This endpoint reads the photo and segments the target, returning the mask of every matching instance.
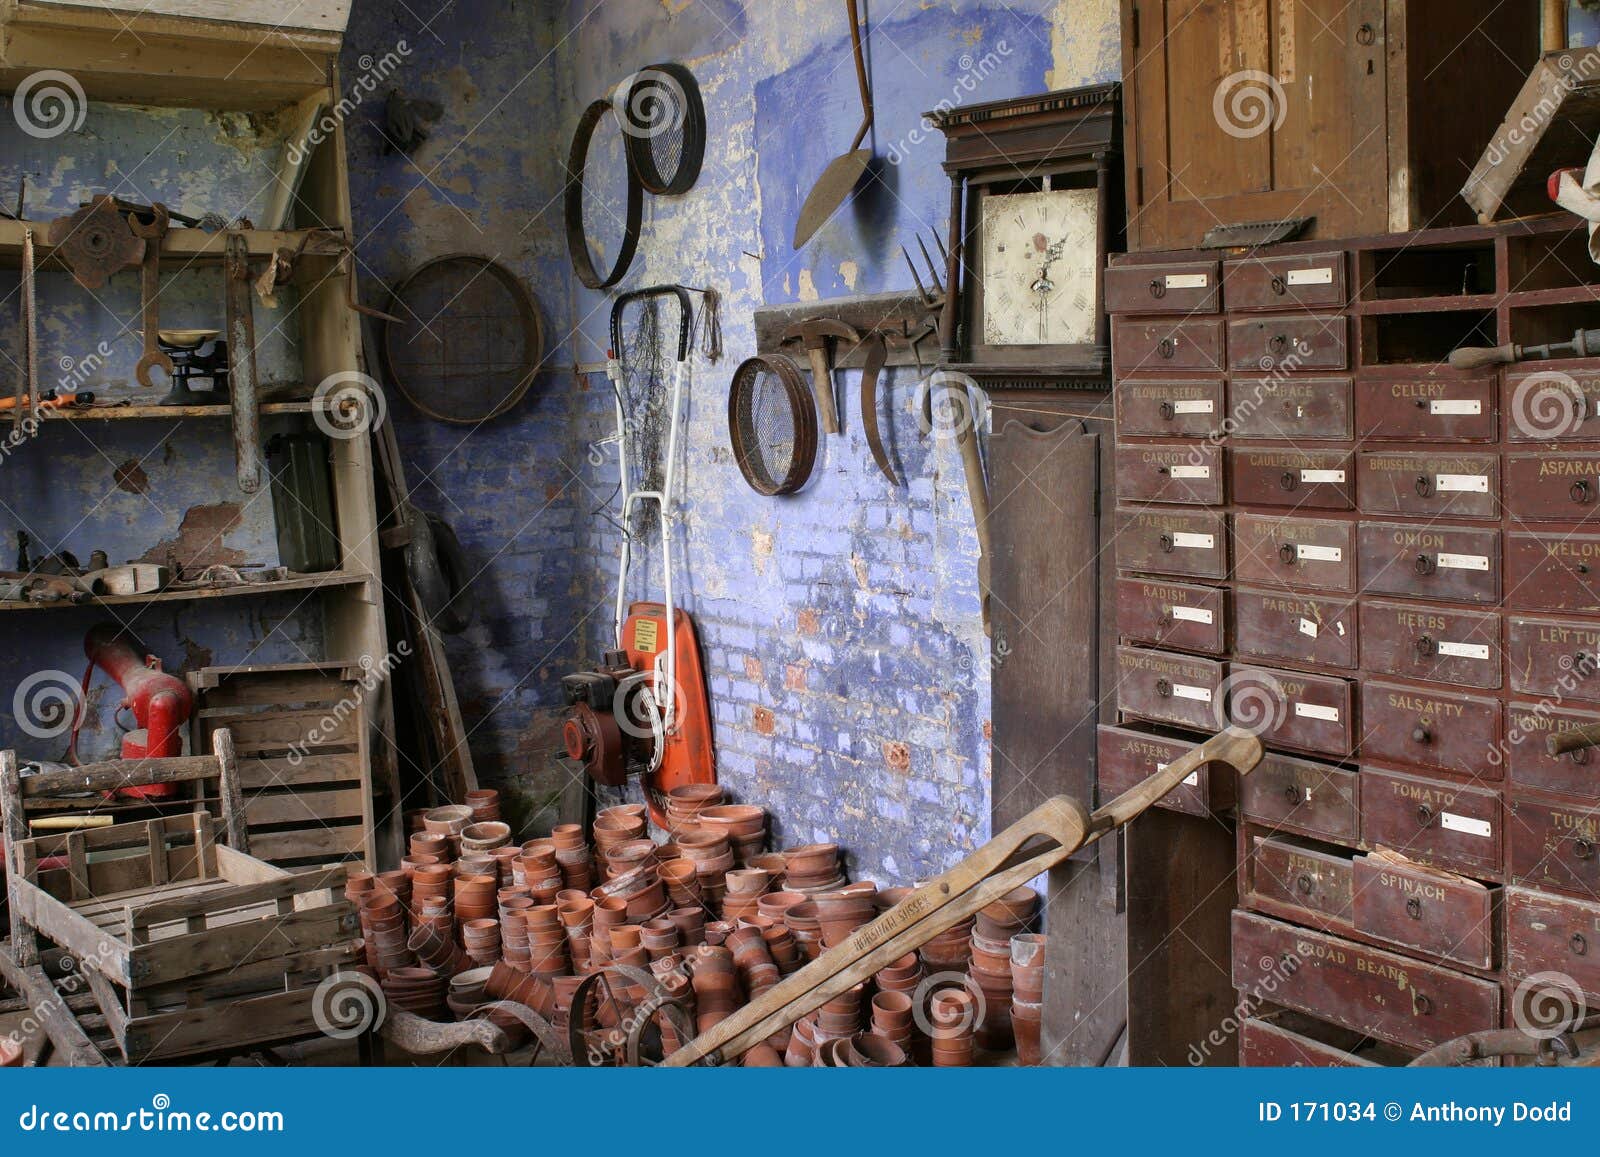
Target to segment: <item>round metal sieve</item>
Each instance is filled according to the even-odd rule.
[[[729,396],[729,421],[730,439],[737,463],[747,482],[759,493],[770,496],[793,494],[806,483],[814,467],[817,445],[817,419],[815,403],[799,367],[788,356],[773,354],[748,359],[735,370]]]

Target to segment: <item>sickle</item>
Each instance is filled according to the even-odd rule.
[[[880,471],[895,487],[901,484],[883,442],[879,424],[877,390],[880,374],[887,361],[887,340],[880,332],[867,336],[867,347],[860,388],[860,402],[863,426],[868,446]]]

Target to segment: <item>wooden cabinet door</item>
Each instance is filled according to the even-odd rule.
[[[1386,73],[1384,0],[1123,0],[1127,134],[1132,161],[1128,168],[1131,250],[1192,247],[1214,225],[1316,215],[1307,236],[1341,237],[1384,231],[1388,221],[1388,157],[1385,110]]]

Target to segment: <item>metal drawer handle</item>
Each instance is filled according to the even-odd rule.
[[[1162,401],[1159,405],[1159,412],[1160,416],[1163,420],[1170,421],[1174,419],[1176,414],[1175,407],[1171,401]]]
[[[1301,803],[1300,789],[1295,785],[1291,784],[1284,787],[1284,795],[1288,803],[1292,806],[1296,807]]]
[[[1414,920],[1420,920],[1422,913],[1422,905],[1420,899],[1415,897],[1407,898],[1406,905],[1406,909],[1408,916]]]
[[[1285,543],[1279,546],[1278,554],[1281,562],[1287,565],[1292,565],[1297,561],[1298,557],[1297,545],[1290,543]]]
[[[1418,475],[1414,483],[1414,488],[1419,497],[1430,497],[1433,492],[1433,484],[1430,478],[1426,475]]]
[[[1575,841],[1574,846],[1574,854],[1577,859],[1586,860],[1593,858],[1595,850],[1593,844],[1586,840],[1580,839]]]
[[[1156,474],[1165,475],[1169,473],[1169,468],[1165,465],[1160,465],[1156,467]]]
[[[1173,340],[1169,338],[1165,338],[1158,344],[1157,349],[1158,356],[1164,359],[1170,359],[1174,356],[1175,350],[1175,344]]]
[[[1150,295],[1154,298],[1158,299],[1162,298],[1166,295],[1167,289],[1164,280],[1160,278],[1150,280],[1148,287]]]
[[[1578,748],[1569,753],[1572,761],[1576,764],[1582,765],[1587,763],[1589,758],[1589,748]]]
[[[1169,698],[1172,694],[1172,685],[1166,678],[1159,678],[1155,685],[1155,690],[1158,696],[1164,698]]]
[[[1175,548],[1175,541],[1172,535],[1167,533],[1162,533],[1159,537],[1159,546],[1163,553],[1171,553]]]
[[[1286,335],[1279,334],[1271,337],[1267,344],[1269,351],[1275,354],[1281,354],[1288,346],[1288,339]]]
[[[1414,640],[1414,648],[1418,656],[1424,658],[1432,656],[1436,650],[1435,644],[1431,637],[1426,635],[1421,635]]]
[[[1272,276],[1270,283],[1271,291],[1276,295],[1283,296],[1286,292],[1287,286],[1283,276]]]
[[[1418,554],[1414,560],[1413,569],[1417,575],[1430,575],[1436,571],[1436,563],[1428,554]]]
[[[1573,654],[1573,670],[1579,672],[1579,677],[1586,677],[1586,673],[1593,669],[1594,657],[1582,651]]]
[[[1306,874],[1302,874],[1297,877],[1296,885],[1298,890],[1303,894],[1308,896],[1312,893],[1314,885],[1312,878]]]
[[[1413,999],[1413,1010],[1416,1015],[1426,1016],[1431,1014],[1433,1007],[1432,1001],[1427,995],[1420,993],[1415,993]]]
[[[1365,47],[1370,47],[1375,43],[1376,37],[1375,27],[1370,23],[1364,23],[1357,28],[1356,39],[1359,44]]]
[[[1574,933],[1570,939],[1570,946],[1573,953],[1577,955],[1586,955],[1588,948],[1587,940],[1582,933]]]
[[[1581,479],[1573,482],[1569,488],[1569,496],[1574,503],[1585,504],[1591,500],[1591,489],[1588,481]]]
[[[1284,471],[1280,476],[1279,484],[1281,489],[1285,491],[1292,491],[1296,489],[1298,485],[1298,476],[1292,471]]]
[[[1412,731],[1411,737],[1414,742],[1425,745],[1431,743],[1431,732],[1426,726],[1419,723]]]
[[[1282,971],[1287,975],[1291,975],[1298,971],[1300,965],[1300,961],[1298,957],[1292,953],[1284,953],[1280,958],[1279,964]]]
[[[1419,826],[1426,828],[1432,824],[1434,817],[1434,811],[1429,805],[1421,804],[1416,807],[1416,818]]]

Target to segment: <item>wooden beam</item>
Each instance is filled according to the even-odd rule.
[[[0,976],[26,1000],[30,1009],[51,1042],[70,1067],[108,1067],[105,1058],[88,1040],[64,997],[54,987],[37,964],[25,967],[16,960],[9,944],[0,944]]]
[[[31,929],[35,929],[83,961],[90,961],[104,973],[125,986],[130,984],[128,949],[125,944],[25,879],[12,879],[9,896],[11,907]]]

